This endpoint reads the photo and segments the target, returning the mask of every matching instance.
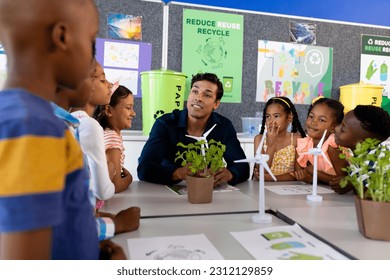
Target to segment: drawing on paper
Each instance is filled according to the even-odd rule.
[[[194,235],[168,236],[163,237],[133,238],[127,240],[130,257],[130,259],[143,260],[201,260],[224,259],[221,255],[204,234],[198,234]]]

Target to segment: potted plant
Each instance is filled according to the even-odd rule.
[[[191,203],[210,203],[212,200],[212,194],[214,182],[214,175],[218,169],[225,167],[225,163],[223,159],[223,155],[225,151],[226,146],[220,142],[213,139],[207,142],[203,139],[187,145],[180,142],[176,145],[182,149],[176,153],[175,161],[181,160],[181,166],[188,166],[189,173],[186,178],[188,198]]]
[[[359,226],[359,230],[365,237],[380,240],[390,240],[390,150],[387,146],[380,144],[379,140],[369,138],[358,144],[353,155],[349,160],[350,164],[345,170],[350,174],[341,181],[341,186],[344,187],[350,182],[354,187],[356,191],[355,202],[356,212]]]

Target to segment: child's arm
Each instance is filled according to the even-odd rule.
[[[296,180],[308,183],[312,183],[313,178],[312,177],[312,173],[311,175],[308,171],[308,169],[309,164],[306,168],[299,167],[298,169],[295,169],[295,171],[290,173],[291,176],[295,178],[295,180]]]
[[[113,177],[113,182],[115,186],[115,193],[118,193],[123,191],[127,189],[132,181],[132,177],[130,173],[125,169],[123,169],[125,175],[122,179],[121,170],[122,170],[120,160],[121,162],[121,150],[117,149],[108,149],[109,150],[106,150],[107,161],[112,162],[115,168],[116,172]]]
[[[353,186],[349,181],[348,183],[345,187],[341,187],[340,185],[340,181],[346,176],[341,175],[343,176],[339,176],[335,177],[330,181],[329,180],[329,184],[334,191],[339,194],[343,194],[347,193],[355,188]]]
[[[272,161],[275,150],[275,145],[269,146],[268,143],[270,141],[267,133],[267,143],[268,147],[267,148],[267,152],[265,152],[269,155],[269,159],[267,163],[269,165],[267,166],[272,166]],[[256,155],[257,150],[261,141],[263,136],[262,134],[259,134],[255,136],[254,141],[254,155]],[[255,163],[252,178],[252,180],[259,180],[259,165]],[[265,180],[270,181],[270,180],[274,181],[273,180],[270,175],[266,174],[266,170],[265,173]],[[264,153],[263,149],[260,153]],[[263,148],[264,150],[264,145]]]
[[[263,136],[264,135],[259,134],[255,136],[254,141],[254,154],[255,156],[258,147]],[[252,180],[259,180],[259,175],[258,170],[259,172],[259,166],[258,164],[254,164],[254,168],[252,178]]]
[[[277,123],[272,124],[272,122],[269,126],[268,131],[266,135],[266,141],[267,145],[266,152],[264,145],[263,148],[264,152],[269,155],[269,159],[267,163],[269,166],[270,167],[272,166],[274,154],[277,152],[276,146],[277,146],[278,139],[279,127],[275,124]]]
[[[347,161],[339,158],[340,151],[337,149],[330,146],[329,145],[328,152],[329,158],[332,163],[334,169],[336,173],[336,175],[332,175],[319,171],[317,171],[317,176],[318,180],[329,185],[331,184],[330,182],[336,177],[340,176],[344,176],[346,175],[344,171],[342,171],[342,168],[347,166]],[[313,173],[313,167],[312,165],[308,165],[306,169],[308,173],[312,175]]]
[[[22,232],[4,233],[0,233],[0,259],[17,260],[26,260],[30,259],[41,260],[46,260],[51,259],[52,239],[52,228],[44,228],[36,230]]]

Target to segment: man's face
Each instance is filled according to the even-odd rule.
[[[217,109],[220,103],[220,100],[216,100],[217,94],[217,85],[206,80],[202,80],[194,83],[189,94],[187,105],[188,112],[190,117],[197,118],[197,119],[208,118],[211,114],[213,110]]]
[[[341,124],[335,128],[335,140],[338,145],[349,148],[353,150],[355,149],[357,144],[365,139],[369,134],[361,127],[361,123],[356,117],[353,111],[349,111],[345,116]]]

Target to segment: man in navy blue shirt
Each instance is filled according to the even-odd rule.
[[[220,101],[223,95],[223,86],[219,79],[215,74],[209,73],[202,73],[194,76],[191,82],[191,89],[188,98],[186,110],[176,110],[157,119],[152,128],[148,140],[145,145],[140,156],[137,170],[139,179],[142,180],[160,184],[175,184],[185,179],[188,172],[187,166],[182,167],[180,162],[175,162],[176,154],[178,150],[177,143],[181,142],[185,144],[197,141],[185,135],[201,136],[215,124],[217,124],[207,137],[208,140],[213,139],[227,146],[224,156],[227,166],[218,171],[215,175],[215,186],[225,183],[235,185],[248,179],[249,177],[249,163],[234,163],[235,160],[246,158],[244,151],[241,147],[234,128],[230,120],[223,116],[213,111],[220,106]]]

